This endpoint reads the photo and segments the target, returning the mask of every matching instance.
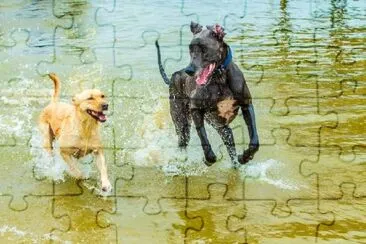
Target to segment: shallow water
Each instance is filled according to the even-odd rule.
[[[0,242],[40,243],[53,241],[59,243],[224,243],[307,243],[312,242],[347,243],[366,243],[365,225],[366,211],[366,129],[365,74],[366,60],[366,5],[364,1],[316,1],[220,1],[136,1],[130,2],[66,0],[58,1],[0,1],[0,162]],[[204,25],[219,23],[225,26],[227,42],[233,50],[235,60],[244,73],[253,97],[261,148],[251,162],[237,170],[232,169],[227,153],[219,137],[213,129],[208,127],[209,137],[219,161],[208,169],[203,162],[203,156],[196,133],[192,129],[190,145],[185,153],[175,148],[177,140],[169,112],[168,90],[158,72],[155,41],[158,37],[166,70],[169,75],[188,64],[188,46],[191,36],[189,24],[192,19]],[[67,176],[67,167],[58,154],[51,158],[42,151],[36,118],[50,99],[53,84],[44,74],[56,72],[62,80],[62,101],[70,101],[72,95],[86,88],[98,87],[107,93],[110,103],[109,119],[102,127],[105,154],[114,191],[108,196],[100,196],[98,172],[90,157],[80,160],[80,168],[90,179],[79,183]],[[240,114],[232,124],[238,152],[247,146],[248,135]]]

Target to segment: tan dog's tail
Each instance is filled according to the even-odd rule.
[[[52,100],[51,101],[55,103],[56,101],[57,103],[59,99],[60,89],[60,81],[56,74],[55,73],[51,73],[47,75],[53,80],[54,86],[54,93],[52,97]]]

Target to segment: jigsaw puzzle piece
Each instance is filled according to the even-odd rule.
[[[63,216],[67,216],[70,220],[70,227],[65,231],[60,231],[56,230],[52,233],[64,242],[81,242],[90,241],[96,243],[100,242],[102,240],[105,242],[111,242],[114,237],[114,232],[99,228],[96,219],[97,213],[102,210],[112,211],[111,210],[114,206],[114,202],[112,199],[98,198],[95,195],[94,191],[87,188],[87,186],[79,184],[81,192],[79,194],[59,195],[55,194],[54,211],[56,215]],[[65,192],[69,190],[61,188],[69,188],[69,184],[58,185],[60,192]]]
[[[11,113],[9,114],[5,112],[10,110],[8,109],[15,106],[14,105],[10,105],[9,100],[5,98],[0,101],[1,108],[0,110],[2,115],[0,121],[1,136],[0,143],[2,146],[9,147],[14,147],[24,145],[29,140],[30,136],[29,125],[25,122],[29,122],[29,114],[27,114],[20,112],[20,114],[16,113]]]
[[[115,79],[130,79],[132,76],[132,69],[130,65],[116,65],[114,44],[115,40],[115,36],[114,29],[109,26],[101,26],[95,23],[95,13],[104,6],[105,2],[103,1],[91,4],[83,3],[76,6],[66,1],[67,2],[59,2],[55,3],[54,10],[58,15],[73,15],[73,25],[66,27],[56,26],[53,33],[52,52],[47,55],[43,60],[38,62],[36,66],[37,73],[43,76],[51,72],[59,74],[68,74],[70,82],[64,82],[65,92],[80,90],[96,86],[109,91],[113,90],[111,85]]]
[[[325,114],[318,113],[318,105],[314,98],[300,97],[292,97],[285,100],[286,107],[286,116],[280,116],[273,112],[277,100],[269,98],[253,98],[253,105],[255,109],[260,144],[263,146],[275,145],[276,141],[273,135],[273,131],[279,128],[285,128],[290,129],[291,133],[287,141],[291,146],[300,147],[315,147],[319,146],[320,140],[320,132],[323,128],[328,127],[331,129],[336,127],[338,120],[336,111]],[[248,134],[244,128],[246,137],[245,138],[245,142],[249,142]],[[303,140],[305,136],[307,140]]]
[[[39,87],[39,83],[34,81],[39,79],[37,74],[34,70],[40,57],[45,57],[47,56],[36,47],[29,44],[30,35],[30,31],[23,29],[12,31],[11,36],[14,40],[14,45],[9,47],[0,46],[0,60],[2,60],[2,67],[8,72],[3,72],[0,84],[0,94],[11,98],[18,97],[20,95],[27,96],[29,93],[37,91]]]
[[[67,14],[57,15],[54,10],[54,6],[55,2],[50,1],[46,2],[33,2],[23,1],[17,5],[13,1],[11,5],[6,7],[6,11],[2,11],[0,14],[0,21],[2,24],[0,27],[0,33],[2,33],[2,38],[0,38],[0,46],[6,46],[8,47],[16,45],[17,41],[11,36],[13,31],[20,30],[26,30],[29,34],[29,42],[30,46],[37,47],[46,48],[52,45],[53,37],[53,30],[56,25],[65,28],[67,28],[71,26],[73,22],[72,16]]]
[[[286,122],[290,126],[285,126],[291,130],[291,135],[288,141],[290,145],[301,147],[316,147],[324,144],[323,143],[321,136],[323,130],[327,130],[332,131],[338,126],[339,119],[337,111],[329,110],[331,111],[322,111],[319,106],[319,99],[306,97],[292,97],[286,100],[286,104],[289,112],[286,118]]]
[[[339,89],[338,87],[339,92],[338,96],[335,96],[335,98],[342,98],[339,100],[346,99],[344,100],[350,99],[354,99],[356,103],[357,102],[357,96],[359,96],[358,98],[361,98],[366,95],[366,83],[362,81],[364,79],[362,75],[363,74],[360,74],[357,80],[355,77],[350,77],[342,79],[338,82],[339,84]],[[359,105],[355,107],[358,108]]]
[[[168,47],[161,46],[161,51],[164,58],[163,63],[164,70],[167,71],[168,77],[171,78],[171,76],[174,72],[182,69],[188,65],[190,60],[190,56],[188,48],[188,43],[186,46],[182,46]],[[187,32],[191,30],[186,30]]]
[[[142,43],[134,48],[125,48],[115,47],[115,66],[126,66],[131,65],[131,59],[136,60],[143,60],[143,62],[133,62],[133,75],[129,81],[119,81],[115,83],[115,94],[127,97],[138,97],[142,99],[147,98],[151,98],[155,99],[162,96],[166,96],[168,89],[162,80],[158,70],[156,51],[155,41],[159,39],[159,33],[151,30],[152,31],[146,31],[141,34]],[[176,50],[182,47],[178,46],[170,49]],[[134,93],[130,93],[132,89]]]
[[[344,157],[347,155],[342,155],[339,147],[329,148],[331,147],[320,147],[317,160],[304,160],[300,166],[300,172],[305,176],[315,175],[315,176],[319,177],[319,194],[321,199],[328,198],[339,198],[343,195],[340,191],[339,186],[344,182],[352,182],[357,186],[357,190],[356,194],[361,195],[366,195],[366,183],[365,176],[366,164],[365,166],[366,158],[366,148],[364,147],[355,148],[355,151],[345,159],[350,158],[352,159],[348,161],[344,161],[340,156]]]
[[[55,202],[52,197],[42,196],[25,196],[24,199],[27,203],[27,208],[20,210],[15,210],[10,207],[8,203],[11,197],[7,196],[0,196],[0,243],[27,243],[31,242],[36,243],[60,242],[62,239],[54,232],[57,230],[61,232],[67,231],[70,227],[70,219],[65,215],[58,215],[55,211]],[[43,221],[39,221],[35,224],[35,220],[40,219]]]
[[[243,201],[230,200],[226,195],[228,191],[228,186],[221,183],[212,183],[207,186],[208,198],[188,198],[187,213],[191,216],[203,218],[203,227],[199,230],[187,229],[186,234],[186,239],[189,243],[193,242],[216,243],[244,243],[245,239],[245,232],[241,230],[236,231],[232,231],[228,228],[227,221],[230,215],[241,215],[244,211],[244,205]],[[195,188],[195,185],[188,183],[189,188]]]
[[[295,69],[296,60],[282,60],[274,61],[270,64],[278,68],[275,69],[261,64],[261,63],[265,64],[269,58],[264,55],[269,55],[273,56],[273,54],[263,54],[261,49],[261,54],[255,52],[248,54],[243,51],[243,47],[240,48],[238,48],[238,58],[234,59],[241,68],[243,72],[254,100],[260,100],[271,99],[275,101],[271,107],[270,113],[279,116],[288,115],[287,100],[294,97],[306,97],[314,99],[315,95],[314,93],[317,89],[317,82],[316,75],[308,74],[296,74],[296,67]],[[275,80],[281,80],[286,81],[280,85]],[[289,68],[292,64],[295,68]],[[277,65],[275,62],[282,63]],[[250,60],[256,60],[255,63]],[[275,56],[279,56],[278,54],[274,54]],[[257,57],[260,55],[261,59]],[[264,60],[261,62],[262,57]]]
[[[342,194],[339,198],[332,198],[322,199],[320,203],[320,209],[334,212],[335,218],[335,222],[333,225],[325,226],[321,226],[320,230],[319,237],[326,239],[331,235],[333,241],[363,243],[366,241],[365,228],[366,228],[364,218],[366,215],[366,195],[362,195],[356,194],[357,186],[351,182],[345,182],[339,185],[339,187]]]
[[[304,178],[299,172],[299,167],[302,160],[304,160],[304,155],[312,155],[317,153],[318,149],[309,147],[293,147],[288,144],[288,140],[291,131],[288,129],[280,129],[272,131],[277,142],[271,146],[262,146],[260,153],[255,156],[254,160],[243,167],[241,171],[244,176],[244,196],[245,200],[262,200],[275,201],[276,205],[271,213],[278,216],[286,217],[290,215],[291,211],[288,205],[288,200],[295,198],[306,199],[308,198],[313,199],[317,197],[317,183],[315,177]]]
[[[128,81],[133,77],[132,68],[129,64],[117,66],[116,67],[113,48],[97,48],[93,50],[92,55],[93,62],[79,61],[83,51],[77,48],[65,46],[57,49],[48,61],[40,61],[37,65],[37,71],[40,75],[45,76],[50,72],[54,72],[59,75],[63,85],[61,93],[70,96],[85,89],[93,88],[97,88],[107,93],[107,96],[111,96],[110,100],[119,95],[116,83],[117,84]],[[67,77],[63,77],[67,74]]]
[[[138,40],[145,31],[152,31],[159,30],[161,41],[161,43],[171,46],[182,45],[182,35],[180,29],[182,25],[178,23],[186,23],[188,26],[192,18],[181,14],[181,9],[178,3],[171,2],[163,5],[149,4],[144,6],[144,8],[136,8],[135,3],[124,1],[122,2],[114,0],[114,7],[111,9],[101,9],[96,12],[96,22],[101,26],[112,26],[115,30],[115,48],[134,49],[142,45],[138,43],[131,44],[131,40]],[[167,19],[174,19],[174,22],[172,22],[167,25]],[[140,23],[145,23],[142,25],[136,25],[137,17]],[[165,30],[165,32],[160,32],[160,30]]]
[[[296,62],[296,73],[298,77],[304,79],[302,80],[307,80],[308,78],[315,79],[317,89],[321,89],[325,81],[331,84],[333,80],[327,81],[328,78],[333,75],[332,71],[327,69],[329,69],[329,61],[322,57],[328,57],[332,46],[331,45],[327,46],[328,34],[328,26],[324,26],[320,23],[312,31],[306,32],[300,31],[293,35],[293,39],[291,45],[291,51],[295,54]],[[326,75],[318,75],[325,72],[328,74]],[[314,82],[314,80],[309,80],[309,82]],[[313,97],[317,94],[311,94]],[[305,11],[303,13],[307,14]]]
[[[28,208],[30,206],[25,199],[26,196],[48,196],[52,195],[52,184],[50,181],[46,181],[44,178],[40,178],[35,174],[34,167],[30,162],[31,156],[27,151],[24,151],[25,147],[14,146],[16,147],[1,147],[0,160],[5,167],[0,174],[2,181],[0,185],[0,195],[7,196],[11,196],[10,201],[8,205],[10,209],[17,211],[22,211]]]
[[[31,89],[25,89],[19,90],[19,94],[10,95],[9,93],[0,97],[0,111],[1,115],[0,122],[1,135],[2,137],[0,140],[3,145],[14,146],[28,146],[32,136],[33,130],[37,125],[35,127],[35,121],[38,121],[39,112],[44,106],[50,102],[50,95],[45,99],[40,96],[34,96],[27,94],[22,94],[23,92],[26,93],[30,92]],[[16,85],[25,84],[22,82],[20,82]],[[21,95],[22,99],[18,99]],[[13,85],[9,86],[13,88]],[[17,109],[21,107],[22,109]]]
[[[37,79],[38,75],[35,71],[39,59],[45,58],[52,52],[54,39],[53,33],[58,27],[67,28],[71,26],[73,21],[71,17],[66,15],[60,16],[54,16],[52,11],[53,7],[52,2],[24,2],[16,7],[7,8],[7,11],[2,11],[0,15],[0,21],[2,24],[0,30],[3,34],[0,40],[0,57],[3,68],[8,71],[3,73],[2,77],[6,81],[16,78],[28,79],[33,80]],[[35,14],[43,18],[34,18]],[[36,81],[33,85],[37,85]]]
[[[0,147],[16,147],[17,143],[16,137],[15,137],[14,133],[3,133],[1,138],[0,141]]]
[[[143,197],[115,197],[116,207],[111,211],[100,211],[97,216],[97,224],[101,227],[115,232],[115,239],[112,240],[116,243],[183,243],[185,240],[185,230],[187,226],[193,229],[200,229],[202,226],[202,220],[199,218],[192,218],[188,217],[185,209],[186,205],[186,199],[176,199],[162,198],[158,199],[159,206],[161,207],[161,211],[157,213],[147,213],[143,210],[146,204],[146,199]],[[138,206],[140,206],[140,210],[138,210]]]
[[[65,1],[55,1],[53,8],[54,14],[57,16],[62,16],[69,15],[73,17],[73,25],[68,31],[68,35],[66,39],[64,39],[62,45],[68,46],[72,46],[82,51],[80,57],[81,59],[97,48],[112,48],[115,42],[114,29],[110,26],[102,26],[97,24],[96,13],[101,9],[113,8],[113,1],[108,1],[98,0],[91,3],[81,1],[77,4],[71,1]],[[83,60],[87,63],[89,61]]]
[[[272,242],[274,238],[271,239],[272,234],[277,225],[273,223],[277,223],[280,221],[279,217],[270,214],[272,210],[275,206],[275,201],[260,201],[255,200],[253,201],[238,201],[242,205],[241,210],[237,213],[229,215],[227,219],[227,229],[232,232],[236,233],[240,233],[244,232],[244,241],[239,243],[261,243],[268,239]]]
[[[120,197],[139,197],[145,199],[145,204],[143,208],[143,211],[148,214],[156,214],[161,212],[161,207],[159,204],[159,198],[185,199],[185,177],[177,175],[173,176],[166,175],[162,170],[156,167],[136,167],[134,170],[134,174],[132,179],[128,181],[124,180],[116,182],[115,186],[116,192],[116,196]]]
[[[218,164],[211,166],[202,176],[201,174],[188,176],[188,183],[187,198],[192,199],[210,199],[210,186],[217,183],[218,184],[225,185],[227,189],[225,193],[225,199],[230,200],[234,200],[243,199],[243,179],[238,171],[230,168],[214,167]]]
[[[318,242],[318,240],[328,240],[320,236],[320,232],[324,226],[326,228],[334,224],[335,220],[334,212],[329,210],[330,209],[322,210],[319,207],[319,199],[290,199],[288,203],[291,210],[291,215],[289,219],[291,223],[300,223],[300,226],[297,226],[296,230],[300,230],[296,236],[303,236],[301,238],[309,241]],[[304,233],[305,228],[307,231]]]
[[[328,2],[313,0],[309,1],[309,11],[312,17],[318,20],[317,22],[326,22],[329,18],[332,23],[332,29],[336,26],[340,25],[344,27],[354,26],[356,24],[360,24],[358,20],[362,19],[365,3],[361,1],[352,1],[350,2],[345,0],[341,0],[332,2]],[[352,21],[347,22],[347,26],[342,20],[343,19],[346,14]],[[329,16],[333,16],[331,19]]]
[[[345,85],[342,85],[343,92],[341,96],[330,98],[324,98],[320,100],[320,109],[326,113],[332,110],[338,113],[338,124],[336,128],[332,129],[328,128],[324,128],[321,132],[322,144],[326,146],[331,146],[341,147],[344,153],[352,153],[354,146],[366,147],[365,136],[365,117],[366,115],[365,96],[353,93],[354,88],[352,88],[353,91],[346,90]],[[348,83],[346,80],[344,83]]]
[[[313,0],[309,1],[309,11],[312,17],[316,19],[323,19],[327,17],[328,16],[327,14],[329,10],[329,3],[325,2],[315,1],[317,0]]]
[[[114,111],[113,114],[113,118],[118,118],[118,120],[113,120],[113,128],[114,128],[116,137],[115,138],[116,147],[126,150],[127,149],[131,150],[145,147],[146,145],[142,139],[141,141],[141,136],[144,136],[148,125],[146,120],[145,122],[145,117],[152,117],[153,121],[158,126],[165,127],[165,123],[164,118],[166,118],[168,113],[164,114],[159,114],[163,117],[153,116],[150,115],[154,112],[154,108],[152,105],[156,103],[153,99],[149,100],[147,98],[143,100],[138,98],[130,97],[125,97],[121,98],[115,98],[113,102]],[[133,128],[127,130],[125,124],[134,124]],[[119,121],[125,121],[122,123]]]
[[[232,231],[245,231],[245,243],[282,243],[286,242],[293,243],[303,243],[316,242],[318,239],[319,228],[325,225],[332,225],[334,221],[334,217],[331,212],[320,212],[317,208],[317,200],[289,200],[288,204],[291,211],[290,215],[286,217],[282,217],[271,214],[276,207],[276,202],[271,200],[260,200],[255,199],[243,201],[244,209],[239,215],[231,215],[228,220],[228,228]]]

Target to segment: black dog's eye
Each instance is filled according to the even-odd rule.
[[[203,53],[206,53],[207,52],[207,48],[203,46],[202,45],[201,49]]]

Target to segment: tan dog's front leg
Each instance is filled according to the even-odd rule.
[[[81,172],[77,166],[77,164],[76,159],[71,156],[71,155],[66,152],[61,151],[60,153],[64,160],[69,166],[70,170],[70,175],[77,179],[83,179],[83,176]]]
[[[53,137],[52,132],[48,123],[40,122],[39,127],[41,133],[43,137],[43,148],[51,155],[52,155],[52,151],[53,147],[52,145]]]
[[[100,172],[101,178],[102,191],[106,192],[110,192],[112,189],[111,183],[110,182],[108,178],[107,169],[105,162],[105,158],[103,152],[104,151],[100,149],[93,152],[96,157],[96,163],[98,168]]]

